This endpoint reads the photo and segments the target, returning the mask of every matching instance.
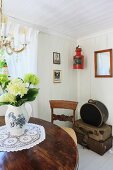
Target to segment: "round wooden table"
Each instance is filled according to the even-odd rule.
[[[0,152],[0,170],[76,170],[77,163],[78,159],[78,153],[76,145],[70,136],[63,130],[59,127],[49,122],[40,119],[34,118],[30,118],[30,123],[35,123],[41,125],[45,128],[46,135],[46,139],[41,143],[37,145],[32,148],[21,151],[15,152]],[[0,117],[0,125],[4,125],[4,117]]]

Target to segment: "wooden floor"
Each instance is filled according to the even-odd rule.
[[[84,148],[80,145],[78,145],[79,157],[79,166],[78,170],[113,170],[113,147],[107,152],[102,156],[101,156],[90,150]]]

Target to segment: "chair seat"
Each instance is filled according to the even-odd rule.
[[[72,128],[62,127],[61,128],[67,132],[72,138],[76,144],[77,146],[77,138],[75,132]]]

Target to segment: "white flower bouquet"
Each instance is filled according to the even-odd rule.
[[[39,88],[33,87],[39,84],[39,80],[38,76],[37,76],[34,74],[28,73],[30,74],[26,74],[23,79],[19,78],[16,78],[11,80],[8,76],[4,74],[0,74],[0,85],[3,93],[0,97],[0,106],[2,105],[6,105],[11,104],[9,105],[18,106],[16,107],[20,106],[24,103],[28,101],[32,101],[35,100],[35,99],[38,94],[39,90]]]

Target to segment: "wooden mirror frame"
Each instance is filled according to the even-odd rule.
[[[99,78],[103,78],[112,77],[112,49],[104,49],[106,50],[102,50],[96,51],[94,53],[94,58],[95,72],[95,77]],[[97,58],[99,53],[109,53],[109,57],[108,55],[109,59],[109,66],[110,66],[109,70],[109,74],[98,74],[98,72],[97,65],[98,67]],[[104,55],[104,57],[105,57],[105,56]]]

